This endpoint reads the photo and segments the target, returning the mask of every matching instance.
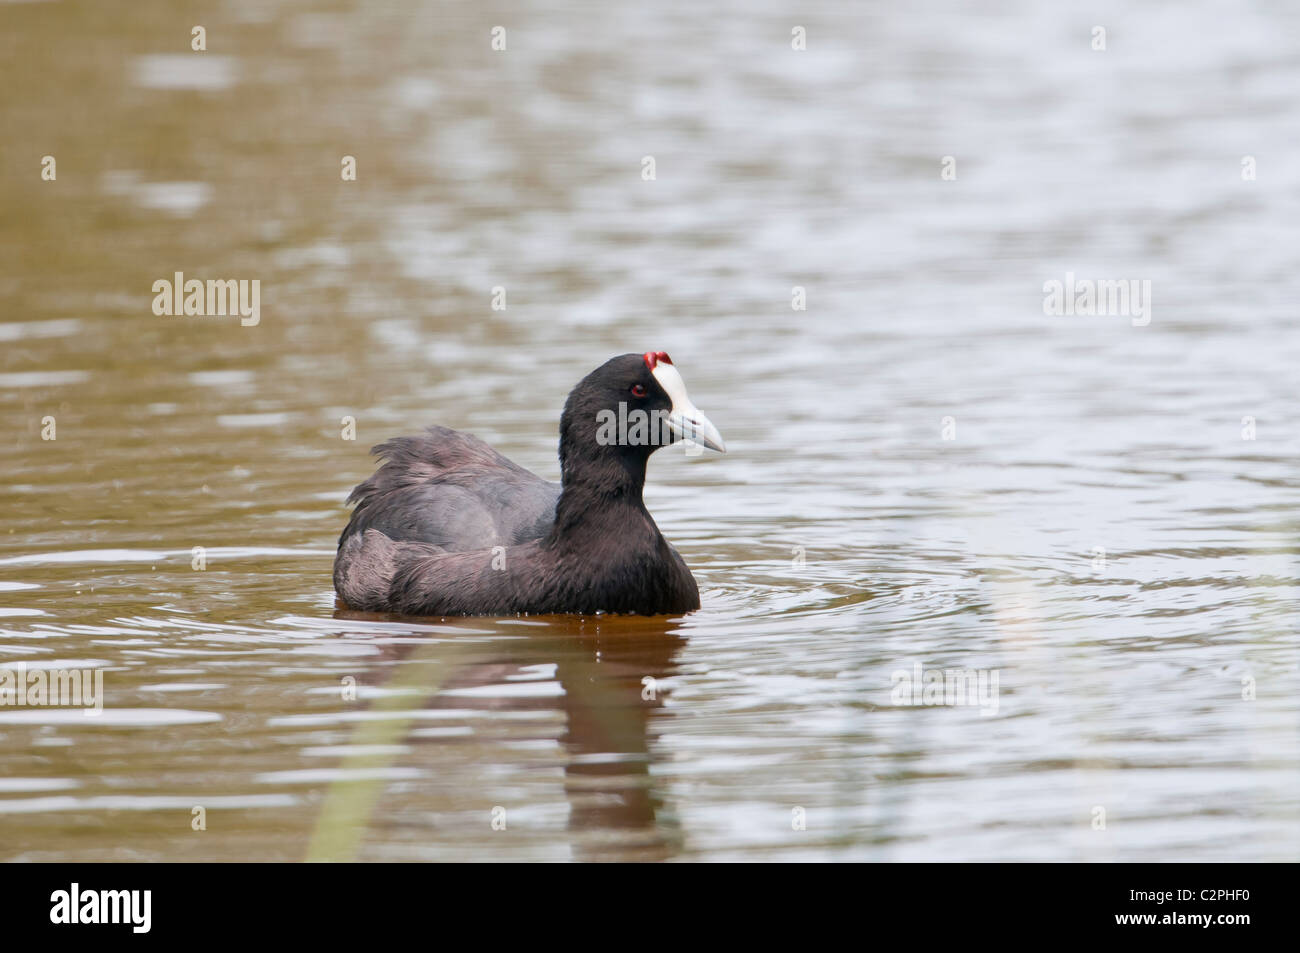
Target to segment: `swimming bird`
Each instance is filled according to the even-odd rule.
[[[666,352],[616,356],[586,376],[568,395],[560,421],[560,484],[549,482],[510,461],[473,435],[436,425],[417,436],[394,438],[371,449],[384,463],[352,491],[347,502],[357,504],[340,538],[334,568],[334,587],[347,608],[426,616],[576,613],[680,614],[700,608],[698,586],[680,554],[664,539],[642,499],[648,457],[661,446],[682,440],[725,453],[719,430],[690,402],[682,377]]]

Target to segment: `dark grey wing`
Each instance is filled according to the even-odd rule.
[[[431,544],[449,552],[482,550],[498,545],[509,546],[544,536],[551,528],[560,487],[513,463],[471,434],[436,426],[417,436],[392,439],[371,449],[385,461],[375,474],[354,489],[347,501],[357,505],[339,541],[340,547],[350,538],[373,528],[395,541],[416,541]]]

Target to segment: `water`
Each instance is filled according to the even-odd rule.
[[[454,859],[1295,860],[1300,852],[1297,608],[1300,597],[1295,254],[1300,207],[1299,15],[1286,3],[1050,6],[1025,2],[892,8],[743,4],[721,13],[694,4],[513,6],[403,3],[357,12],[244,2],[205,12],[208,52],[189,52],[190,23],[159,2],[110,11],[61,2],[0,7],[5,144],[0,156],[0,396],[5,424],[0,504],[0,663],[103,669],[105,712],[0,708],[0,857],[12,860]],[[329,570],[349,488],[371,471],[366,446],[434,422],[474,431],[520,463],[555,479],[555,427],[566,390],[609,355],[666,349],[732,451],[724,457],[655,456],[646,501],[698,577],[705,606],[688,618],[403,621],[336,611]],[[152,283],[174,274],[261,281],[261,319],[154,316]],[[1043,314],[1044,282],[1077,278],[1151,281],[1151,318]],[[996,706],[911,706],[892,696],[895,674],[917,667],[997,674]],[[357,158],[357,181],[341,181],[342,156]],[[57,158],[57,180],[39,179],[44,154]],[[790,49],[792,26],[807,28],[807,51]],[[496,24],[507,26],[507,51],[489,48]]]

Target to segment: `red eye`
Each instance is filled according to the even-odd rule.
[[[641,383],[637,383],[632,386],[631,391],[634,396],[639,398],[647,396],[647,388]]]

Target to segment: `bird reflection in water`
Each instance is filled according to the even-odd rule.
[[[382,804],[393,766],[421,768],[426,758],[434,777],[448,747],[464,743],[464,737],[431,737],[417,728],[420,710],[441,709],[482,712],[555,712],[561,718],[526,722],[535,733],[522,740],[558,742],[563,752],[568,846],[574,860],[664,860],[681,852],[681,831],[652,769],[656,737],[666,715],[664,680],[676,673],[677,657],[684,643],[681,617],[553,616],[520,619],[512,637],[485,637],[481,619],[442,620],[436,640],[383,642],[373,664],[357,680],[382,692],[366,703],[369,710],[392,716],[360,721],[349,742],[359,754],[343,759],[344,778],[331,786],[308,855],[308,860],[353,860],[362,855],[367,832],[390,823]],[[557,693],[509,691],[553,666]],[[341,621],[389,623],[383,631],[390,636],[395,616],[339,610],[334,616]],[[463,638],[444,638],[450,627],[466,630]],[[521,736],[512,732],[509,742],[517,744]],[[489,722],[475,719],[475,731]]]

